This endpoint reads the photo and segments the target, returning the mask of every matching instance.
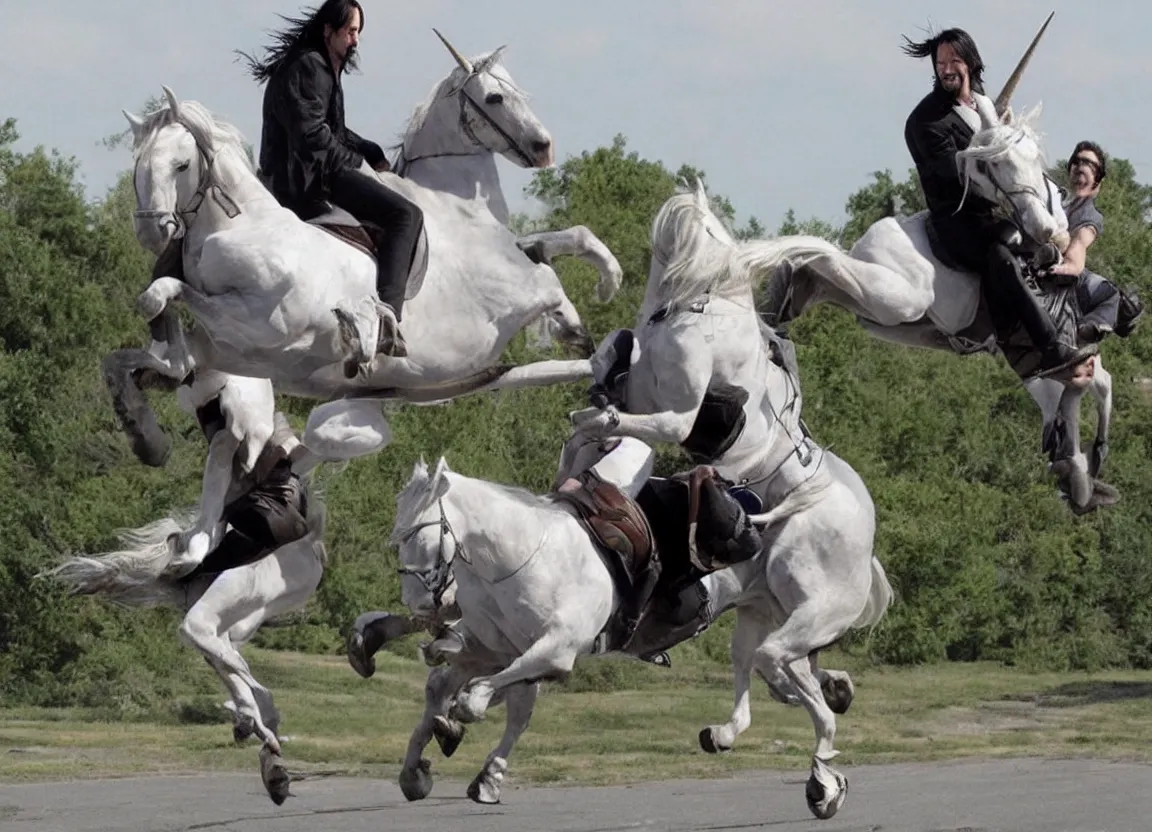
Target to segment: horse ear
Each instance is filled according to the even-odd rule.
[[[180,118],[180,111],[179,102],[173,91],[169,87],[161,85],[169,106],[169,108],[173,118],[178,119]]]
[[[135,142],[139,140],[142,134],[145,123],[143,119],[126,110],[121,110],[130,125]]]
[[[439,458],[433,477],[433,479],[437,480],[441,478],[443,474],[451,471],[445,458],[443,455]]]

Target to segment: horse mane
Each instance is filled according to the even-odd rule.
[[[664,266],[661,282],[661,300],[674,306],[688,303],[707,293],[722,294],[729,290],[748,286],[747,274],[730,267],[730,254],[737,244],[720,219],[712,212],[702,185],[698,182],[696,191],[680,189],[661,206],[653,222],[650,237],[652,258]],[[715,221],[716,232],[707,225],[708,217]]]
[[[161,130],[170,125],[179,123],[193,133],[198,142],[205,142],[218,151],[225,148],[235,149],[249,170],[255,174],[253,163],[245,149],[245,140],[240,130],[228,122],[216,118],[206,107],[194,100],[186,100],[179,103],[180,119],[176,118],[170,107],[165,106],[144,116],[139,139],[133,150],[134,163],[151,148]]]
[[[1043,136],[1036,127],[1040,110],[1040,105],[1014,118],[1011,123],[996,125],[990,128],[985,128],[975,133],[969,146],[958,153],[963,160],[988,161],[1007,154],[1013,145],[1024,139],[1030,139],[1037,149],[1041,163],[1046,164],[1043,148]]]

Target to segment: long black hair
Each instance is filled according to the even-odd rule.
[[[973,38],[964,30],[957,28],[949,28],[921,42],[914,42],[904,36],[905,43],[901,50],[908,56],[918,58],[930,57],[933,65],[934,89],[941,90],[941,83],[935,68],[936,57],[939,46],[946,43],[951,45],[968,67],[971,91],[984,94],[983,75],[985,66]]]
[[[243,52],[237,53],[247,61],[249,72],[256,81],[263,84],[272,76],[285,60],[301,50],[313,48],[324,49],[325,26],[329,26],[335,31],[347,25],[351,19],[353,11],[359,11],[361,30],[364,26],[365,16],[361,3],[356,0],[326,0],[320,7],[305,9],[306,17],[294,18],[278,15],[290,25],[284,31],[272,32],[273,44],[265,48],[264,60],[258,60]],[[357,69],[359,58],[353,53],[348,56],[343,69]]]

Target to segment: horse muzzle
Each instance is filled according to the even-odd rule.
[[[134,213],[134,228],[136,237],[141,246],[157,255],[161,254],[173,240],[182,234],[183,226],[179,218],[171,212],[139,211]]]

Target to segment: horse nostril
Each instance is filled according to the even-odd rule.
[[[534,141],[532,144],[532,149],[538,153],[543,153],[548,151],[551,146],[551,140],[547,141]]]

